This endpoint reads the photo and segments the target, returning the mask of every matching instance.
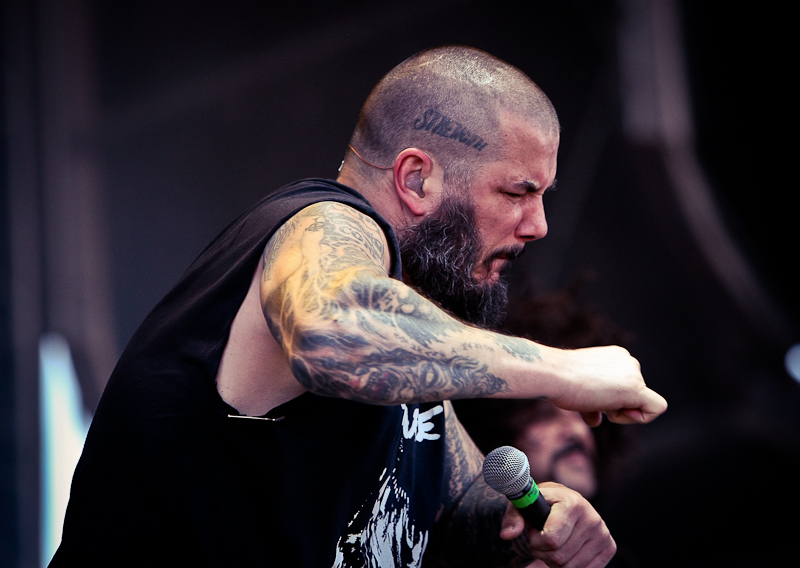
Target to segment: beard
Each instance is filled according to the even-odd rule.
[[[474,208],[470,202],[446,196],[437,210],[419,224],[401,231],[398,236],[402,264],[405,276],[418,291],[460,319],[477,326],[489,329],[497,328],[505,318],[508,299],[508,286],[503,278],[494,283],[476,281],[474,276],[476,269],[489,275],[493,261],[499,258],[509,259],[518,257],[522,252],[522,246],[495,251],[481,262],[482,243],[477,231]]]

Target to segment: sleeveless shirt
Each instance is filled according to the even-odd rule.
[[[321,201],[342,202],[373,218],[386,234],[392,254],[392,278],[402,278],[397,241],[389,224],[356,191],[333,181],[314,179],[293,183],[269,195],[232,223],[204,250],[134,334],[110,378],[95,415],[74,478],[60,546],[50,566],[207,566],[380,567],[419,566],[442,498],[444,461],[444,416],[442,403],[376,406],[306,393],[272,410],[262,419],[244,419],[217,394],[215,378],[232,322],[244,298],[267,241],[280,226],[306,206]]]

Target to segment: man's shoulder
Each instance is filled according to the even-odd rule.
[[[285,185],[264,197],[261,202],[273,202],[277,200],[295,199],[312,202],[329,200],[351,202],[369,205],[367,199],[356,190],[334,180],[321,178],[306,178]]]
[[[332,202],[344,204],[369,217],[375,221],[384,234],[389,245],[391,253],[391,274],[393,278],[402,279],[402,270],[400,263],[399,245],[394,229],[388,221],[378,213],[372,205],[363,195],[353,188],[333,180],[320,178],[308,178],[293,182],[282,187],[264,198],[256,207],[265,214],[272,217],[279,211],[283,213],[283,220],[276,224],[280,226],[289,221],[292,217],[311,205],[324,202]]]
[[[350,206],[361,213],[373,218],[386,230],[391,228],[375,210],[366,198],[354,189],[330,179],[316,178],[307,178],[290,183],[266,195],[254,205],[247,216],[251,217],[272,219],[276,221],[279,226],[293,216],[309,206],[324,202],[339,203]]]

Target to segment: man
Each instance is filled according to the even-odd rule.
[[[598,484],[615,477],[612,466],[623,444],[623,431],[615,424],[603,424],[598,428],[590,429],[578,413],[561,409],[546,400],[473,399],[457,401],[454,405],[462,424],[481,450],[486,453],[497,447],[508,444],[517,447],[528,456],[532,477],[538,481],[555,481],[579,492],[587,499],[593,499],[598,489]],[[547,345],[573,349],[613,344],[624,345],[629,339],[628,334],[602,315],[578,300],[581,282],[577,281],[568,288],[545,294],[536,294],[527,283],[511,297],[509,313],[501,326],[505,332]]]
[[[575,490],[587,499],[592,499],[598,490],[597,469],[597,445],[592,431],[577,412],[562,410],[545,399],[520,401],[512,400],[486,400],[485,406],[476,404],[466,410],[460,404],[455,406],[467,431],[482,451],[486,452],[503,445],[512,445],[526,454],[530,465],[531,475],[536,481],[553,481]],[[488,422],[492,428],[487,432],[482,426]]]
[[[304,180],[275,192],[231,225],[203,253],[139,328],[120,360],[101,401],[76,472],[61,545],[51,565],[167,565],[416,566],[454,561],[468,535],[475,548],[467,563],[496,565],[533,554],[554,565],[601,566],[614,554],[614,543],[600,518],[579,495],[560,486],[542,490],[554,509],[544,531],[525,531],[521,517],[482,484],[481,455],[456,420],[448,399],[468,397],[545,397],[598,423],[601,411],[618,422],[647,422],[665,410],[666,402],[645,386],[636,361],[620,347],[566,352],[466,325],[415,290],[414,286],[460,316],[485,325],[502,302],[501,268],[529,241],[545,236],[546,226],[540,198],[554,182],[559,125],[548,99],[517,69],[473,48],[450,47],[424,52],[399,65],[380,82],[365,104],[337,181]],[[443,279],[432,273],[457,253],[463,258]],[[438,235],[444,225],[463,228]],[[402,266],[395,230],[403,243]]]
[[[593,430],[584,422],[579,413],[561,409],[546,400],[473,399],[457,401],[454,405],[463,424],[482,452],[486,453],[500,446],[511,445],[523,452],[528,459],[531,477],[541,486],[549,487],[546,482],[554,482],[576,491],[590,502],[613,474],[613,452],[619,451],[620,433],[613,424],[604,424]],[[637,566],[631,550],[622,544],[608,566],[617,568]],[[546,565],[537,560],[527,568],[542,568]]]
[[[595,498],[601,488],[618,481],[620,464],[616,462],[625,444],[625,434],[619,425],[604,423],[592,430],[577,412],[564,410],[543,399],[518,400],[504,399],[465,399],[454,402],[460,420],[481,451],[485,453],[504,445],[511,445],[524,452],[529,462],[531,476],[538,482],[553,481],[576,491],[588,500]],[[578,300],[581,282],[577,281],[567,288],[546,294],[536,294],[528,283],[510,297],[509,312],[501,328],[506,332],[548,345],[572,349],[613,344],[624,345],[629,339],[628,334],[597,312]],[[622,546],[608,566],[620,567],[636,565],[631,552]],[[542,565],[534,563],[531,568]]]

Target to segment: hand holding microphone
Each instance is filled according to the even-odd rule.
[[[501,538],[512,541],[525,533],[525,526],[539,531],[527,531],[527,540],[531,555],[543,561],[549,566],[561,566],[569,562],[573,566],[598,568],[607,564],[616,552],[616,545],[602,519],[587,500],[578,493],[562,485],[548,482],[546,489],[553,505],[553,509],[539,492],[538,487],[531,477],[527,456],[519,450],[510,446],[504,446],[494,450],[487,455],[483,467],[484,479],[488,485],[508,498],[525,520],[525,525],[516,522],[502,528]],[[509,516],[506,512],[504,526]],[[542,530],[547,521],[547,531]]]

